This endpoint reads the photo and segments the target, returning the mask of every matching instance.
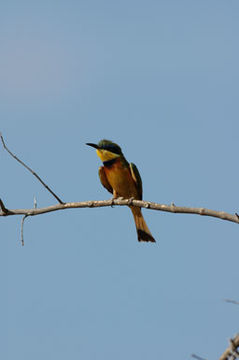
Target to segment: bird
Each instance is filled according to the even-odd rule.
[[[124,156],[120,146],[117,144],[109,140],[103,139],[98,144],[90,143],[85,144],[96,149],[96,153],[103,163],[103,166],[100,166],[98,172],[101,183],[109,192],[113,194],[114,199],[118,198],[142,200],[143,191],[142,184],[142,180],[139,172],[135,164],[128,162]],[[141,242],[156,242],[150,231],[143,217],[140,207],[129,205],[134,218],[138,239]]]

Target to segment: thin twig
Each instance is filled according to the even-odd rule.
[[[238,305],[239,305],[239,301],[237,301],[229,299],[225,299],[225,302],[232,303]]]
[[[169,205],[161,204],[153,202],[120,198],[116,199],[94,201],[72,202],[61,204],[57,204],[47,207],[42,208],[24,209],[14,209],[8,210],[8,214],[4,214],[3,212],[0,212],[0,216],[15,215],[27,215],[32,216],[55,211],[68,209],[75,208],[93,208],[100,207],[123,206],[133,206],[166,212],[188,214],[194,214],[206,216],[213,217],[232,222],[239,224],[239,220],[236,215],[227,213],[222,211],[217,211],[204,208],[198,208],[182,207],[173,205]]]
[[[64,203],[50,188],[39,176],[35,171],[34,171],[27,165],[14,154],[10,151],[6,145],[2,135],[0,132],[0,138],[2,142],[4,149],[16,160],[28,170],[31,174],[35,176],[46,189],[55,197],[60,204],[62,204]]]
[[[191,357],[196,359],[199,360],[208,360],[206,359],[201,357],[195,354],[192,354]]]
[[[24,223],[25,219],[29,216],[28,215],[24,215],[21,221],[21,242],[23,247],[24,245],[24,230],[23,232]]]

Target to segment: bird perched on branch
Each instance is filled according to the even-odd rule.
[[[142,181],[137,167],[133,163],[129,163],[125,158],[119,145],[108,140],[103,139],[98,144],[90,143],[85,144],[96,149],[96,153],[102,161],[104,165],[99,168],[99,176],[102,184],[109,192],[113,194],[113,198],[122,197],[126,199],[131,199],[142,200]],[[129,206],[132,212],[134,217],[138,237],[138,241],[155,242],[155,241],[142,215],[141,208],[134,206]]]

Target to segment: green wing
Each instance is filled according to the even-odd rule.
[[[132,177],[134,181],[135,181],[139,196],[139,199],[142,200],[142,195],[143,191],[142,186],[142,180],[139,172],[135,164],[131,163],[129,164]]]
[[[102,165],[99,169],[99,177],[102,185],[111,193],[113,193],[113,189],[109,183],[105,173],[104,168]]]

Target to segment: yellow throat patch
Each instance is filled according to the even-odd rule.
[[[118,154],[116,154],[107,150],[105,150],[97,149],[96,152],[99,157],[102,161],[103,162],[107,161],[120,157],[120,155]]]

